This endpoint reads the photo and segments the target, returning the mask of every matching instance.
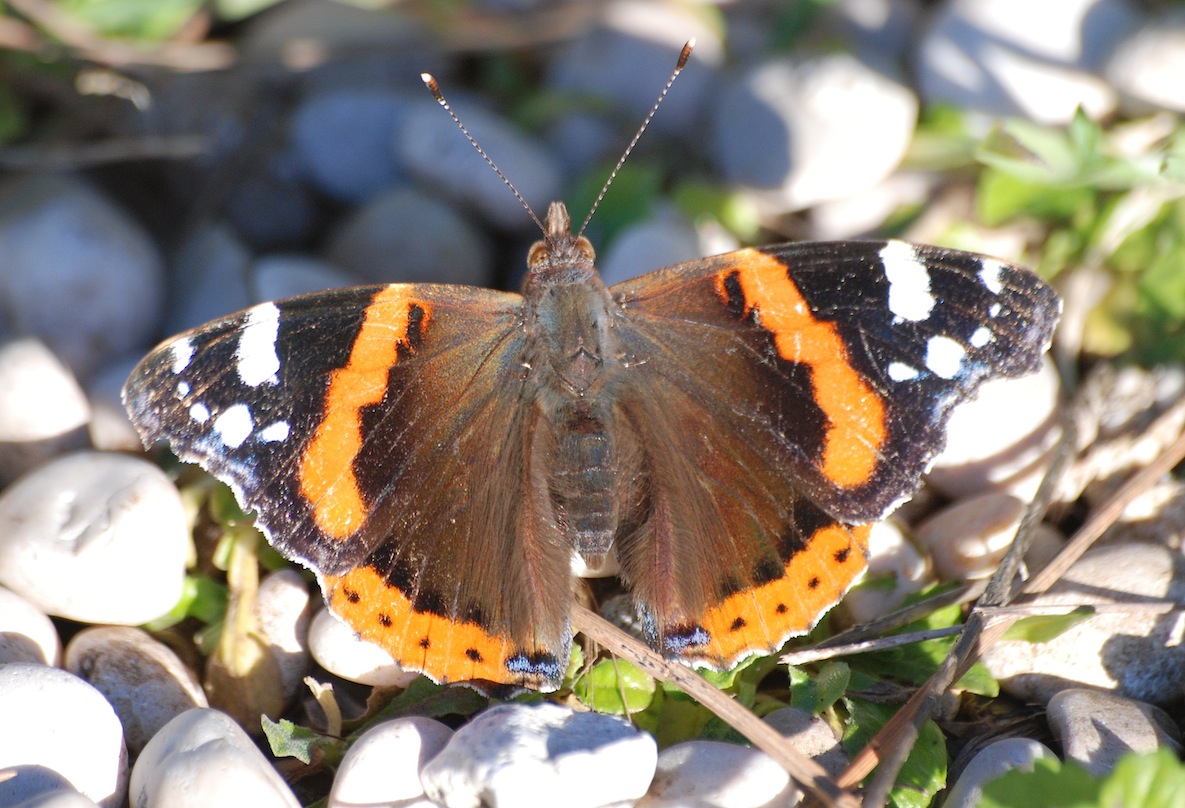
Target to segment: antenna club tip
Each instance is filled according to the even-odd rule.
[[[676,71],[677,72],[681,71],[685,66],[696,44],[696,40],[693,36],[685,44],[682,49],[677,62]]]

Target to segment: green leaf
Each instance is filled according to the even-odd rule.
[[[276,722],[262,714],[261,724],[272,753],[277,758],[292,757],[308,765],[315,759],[340,760],[345,748],[345,743],[339,739],[329,738],[285,719]]]
[[[1174,808],[1185,802],[1185,766],[1172,751],[1165,747],[1148,754],[1129,754],[1120,759],[1111,773],[1103,782],[1100,792],[1099,805],[1103,808]]]
[[[708,183],[691,181],[682,183],[677,187],[672,195],[674,203],[678,209],[694,220],[704,216],[711,216],[743,240],[749,241],[757,237],[760,230],[760,214],[749,195],[726,190]]]
[[[417,715],[434,718],[452,715],[468,717],[490,705],[489,699],[471,688],[459,685],[439,685],[422,676],[412,681],[401,693],[384,706],[368,724],[406,715]]]
[[[110,37],[127,37],[137,39],[156,41],[168,39],[184,26],[202,6],[202,0],[59,0],[58,5],[101,34]]]
[[[1071,761],[1063,765],[1057,758],[1041,758],[1034,761],[1032,771],[1015,769],[985,784],[982,796],[977,808],[1095,808],[1099,805],[1100,785],[1085,769]]]
[[[1054,615],[1035,615],[1019,619],[1004,634],[1002,639],[1026,641],[1032,643],[1042,643],[1049,642],[1095,614],[1094,609],[1088,606],[1082,606],[1066,614]]]
[[[975,694],[989,698],[996,698],[1000,692],[999,683],[983,663],[976,662],[971,667],[956,683],[954,687]]]
[[[651,705],[656,691],[655,680],[628,661],[613,658],[600,661],[592,666],[584,675],[577,678],[573,688],[574,693],[580,701],[591,709],[601,713],[627,715],[643,711]]]
[[[789,672],[791,687],[791,705],[806,712],[817,715],[828,709],[844,695],[851,680],[851,669],[846,663],[837,661],[824,662],[814,673],[791,666]]]
[[[916,741],[898,775],[896,783],[889,795],[890,804],[899,808],[927,808],[941,789],[945,787],[948,765],[945,738],[935,722],[927,721],[923,725]],[[897,710],[895,706],[873,703],[858,699],[844,699],[850,718],[844,734],[843,744],[850,754],[854,754],[865,746]]]

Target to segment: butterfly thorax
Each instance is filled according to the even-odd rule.
[[[615,438],[613,387],[622,377],[621,348],[614,330],[614,302],[593,264],[593,250],[584,237],[571,235],[568,213],[558,201],[549,208],[545,237],[529,253],[529,274],[524,285],[525,366],[531,379],[537,415],[533,441],[540,469],[546,469],[547,499],[561,531],[591,566],[599,566],[611,546],[619,524],[618,506],[623,452]]]

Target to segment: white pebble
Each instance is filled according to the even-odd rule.
[[[0,732],[0,770],[15,766],[39,766],[57,773],[82,794],[107,808],[122,806],[127,790],[127,752],[119,719],[101,693],[78,677],[59,669],[28,663],[13,663],[0,666],[0,713],[5,731]],[[38,793],[44,790],[44,778],[32,778]],[[15,795],[22,799],[34,794]]]
[[[295,569],[287,568],[272,573],[261,581],[256,601],[256,610],[262,635],[267,638],[270,652],[276,662],[280,677],[280,685],[285,703],[296,695],[307,672],[309,659],[308,638],[311,611],[309,590],[304,578]]]
[[[773,727],[791,742],[798,751],[811,758],[836,778],[848,766],[849,758],[834,730],[822,717],[791,707],[786,707],[775,710],[763,717],[763,721]]]
[[[71,370],[41,341],[28,337],[0,345],[0,442],[30,442],[59,437],[85,425],[91,416],[88,401]]]
[[[308,632],[308,642],[313,658],[325,669],[345,679],[367,685],[403,688],[420,675],[400,668],[386,651],[377,646],[360,639],[351,628],[339,620],[327,609],[322,609],[313,617]]]
[[[164,295],[163,268],[160,253],[142,225],[89,184],[63,172],[31,172],[0,183],[0,255],[4,255],[4,268],[0,275],[0,308],[16,333],[36,335],[83,379],[111,358],[145,344],[157,326]]]
[[[966,765],[946,795],[942,804],[944,808],[974,808],[981,803],[984,784],[1011,770],[1032,771],[1035,760],[1057,757],[1050,749],[1039,742],[1028,738],[1014,737],[992,742],[978,751]]]
[[[1010,494],[988,493],[958,502],[934,514],[916,527],[915,536],[930,553],[936,574],[940,580],[970,580],[986,577],[992,574],[1011,543],[1025,510],[1025,504]]]
[[[132,771],[129,801],[132,806],[171,808],[204,808],[222,805],[239,805],[254,808],[299,808],[299,803],[287,784],[242,728],[227,715],[212,709],[193,709],[174,718],[146,745]]]
[[[659,755],[656,774],[645,799],[637,807],[642,808],[679,800],[716,808],[790,808],[801,800],[802,794],[783,767],[761,750],[716,741],[694,740],[668,747]]]
[[[1179,621],[1157,613],[1130,608],[1134,603],[1167,601],[1185,607],[1185,582],[1180,554],[1160,545],[1128,541],[1121,544],[1097,546],[1088,551],[1043,595],[1031,602],[1038,613],[1060,607],[1067,609],[1089,604],[1120,605],[1119,610],[1101,612],[1083,620],[1048,642],[1032,643],[1021,640],[1000,640],[987,649],[981,659],[1009,695],[1045,704],[1057,691],[1087,685],[1156,704],[1179,700],[1185,688],[1185,648],[1180,641]]]
[[[1181,735],[1172,718],[1157,707],[1118,695],[1090,689],[1066,689],[1049,699],[1047,717],[1051,728],[1061,744],[1067,759],[1077,762],[1093,775],[1101,777],[1109,773],[1122,755],[1133,753],[1148,753],[1165,746],[1179,756],[1182,750]]]
[[[837,608],[837,617],[842,617],[844,624],[858,625],[884,615],[899,607],[908,595],[921,590],[931,579],[930,563],[905,536],[894,520],[884,520],[873,524],[869,537],[869,567],[863,580],[871,583],[866,586],[858,585],[844,597]],[[881,581],[891,577],[891,585],[882,585]]]
[[[11,662],[29,662],[55,666],[59,663],[61,654],[61,642],[55,626],[46,614],[26,599],[8,589],[0,587],[0,664]]]
[[[0,793],[0,803],[11,808],[98,808],[98,804],[84,795],[73,789],[68,788],[42,793],[18,803],[4,802]],[[0,777],[5,773],[0,772]]]
[[[115,710],[123,726],[129,751],[134,758],[149,740],[170,720],[188,709],[208,706],[207,699],[199,681],[171,649],[138,628],[119,626],[99,626],[85,629],[74,636],[66,647],[64,666],[100,691]]]
[[[945,449],[936,459],[927,479],[928,484],[954,498],[981,494],[990,490],[1011,493],[1025,501],[1032,500],[1060,434],[1059,377],[1052,362],[1046,357],[1039,372],[1024,377],[992,379],[981,386],[976,397],[956,407],[948,423]]]
[[[90,623],[140,624],[170,611],[181,595],[190,540],[186,513],[175,485],[159,468],[141,459],[113,453],[85,452],[60,458],[28,474],[0,494],[0,582],[51,614]]]
[[[567,808],[595,808],[641,798],[655,772],[656,748],[653,736],[640,732],[619,718],[595,713],[581,713],[547,702],[536,704],[502,704],[486,711],[459,729],[441,753],[425,766],[421,779],[428,798],[449,808],[510,808],[527,805],[563,805]]]
[[[376,808],[408,800],[425,798],[420,778],[422,768],[443,749],[453,734],[453,730],[443,723],[426,717],[413,716],[383,722],[367,730],[348,750],[337,771],[329,797],[329,808]]]

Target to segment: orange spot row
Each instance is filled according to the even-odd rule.
[[[522,676],[513,674],[506,668],[506,660],[516,649],[508,637],[489,634],[473,623],[455,622],[441,616],[415,611],[409,599],[396,588],[389,585],[374,568],[360,567],[339,576],[325,576],[324,586],[331,608],[365,640],[386,650],[402,668],[423,672],[437,682],[484,680],[505,684],[541,686],[543,682],[524,682]]]
[[[379,292],[367,308],[364,321],[346,365],[332,373],[327,392],[324,419],[306,449],[300,463],[299,478],[303,497],[313,505],[313,520],[325,534],[343,540],[361,528],[369,511],[351,468],[362,446],[361,411],[363,407],[381,402],[386,392],[390,370],[397,362],[399,344],[407,345],[407,332],[412,305],[419,305],[427,314],[428,306],[407,296],[406,289],[390,285]]]
[[[826,610],[838,602],[867,564],[866,557],[870,525],[846,526],[836,524],[821,529],[812,536],[805,551],[797,553],[787,563],[784,577],[749,591],[739,592],[708,611],[700,623],[712,639],[706,648],[696,650],[696,656],[718,668],[730,667],[746,655],[766,649],[776,651],[787,638],[807,633]],[[841,556],[846,559],[841,563],[836,559]]]
[[[886,438],[886,413],[881,399],[850,363],[846,347],[834,323],[816,319],[802,295],[789,278],[785,264],[759,251],[742,250],[743,257],[734,266],[718,274],[719,293],[726,298],[723,286],[726,276],[736,273],[748,309],[757,309],[762,327],[772,332],[779,355],[790,362],[806,364],[812,368],[817,403],[830,422],[824,445],[821,470],[828,479],[839,485],[852,487],[868,482],[878,464],[880,450]]]

